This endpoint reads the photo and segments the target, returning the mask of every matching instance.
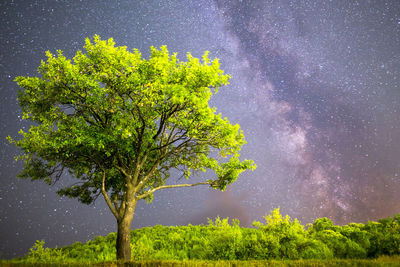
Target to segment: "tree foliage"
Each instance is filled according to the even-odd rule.
[[[24,160],[25,166],[20,176],[54,183],[66,170],[81,182],[60,190],[58,194],[77,198],[84,203],[90,203],[102,192],[114,215],[121,216],[129,198],[151,200],[153,192],[170,186],[165,185],[172,169],[177,169],[188,179],[193,172],[213,170],[216,178],[202,183],[221,190],[234,181],[243,170],[256,168],[251,160],[239,160],[239,152],[245,140],[239,125],[233,125],[208,104],[210,97],[217,92],[219,87],[227,84],[230,76],[223,73],[217,59],[211,61],[206,51],[201,61],[188,53],[186,62],[179,61],[176,53],[170,55],[165,45],[158,49],[151,47],[151,57],[145,60],[137,49],[131,52],[125,47],[116,47],[112,39],[105,41],[95,35],[94,42],[87,38],[84,47],[86,53],[78,51],[72,60],[67,59],[60,50],[56,55],[46,51],[47,61],[43,61],[38,69],[41,77],[18,77],[14,79],[23,90],[19,91],[18,100],[23,112],[23,118],[35,123],[28,131],[20,131],[22,138],[18,140],[8,139],[24,151],[18,158]]]

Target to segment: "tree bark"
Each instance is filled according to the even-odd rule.
[[[118,220],[117,221],[118,226],[116,244],[117,256],[117,260],[123,260],[127,261],[131,260],[131,256],[130,235],[130,228],[132,220],[134,215],[135,205],[137,203],[127,203],[127,209],[124,216]]]

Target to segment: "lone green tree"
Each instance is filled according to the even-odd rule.
[[[84,46],[86,53],[78,51],[71,62],[58,50],[56,56],[46,51],[47,61],[43,61],[38,69],[40,77],[18,77],[14,79],[23,90],[18,91],[18,100],[23,112],[23,118],[34,122],[28,131],[20,131],[21,139],[8,139],[23,151],[17,158],[24,161],[24,169],[18,176],[35,180],[39,179],[51,184],[59,180],[66,171],[80,181],[58,191],[59,195],[78,199],[85,204],[92,203],[99,195],[103,196],[109,208],[116,219],[118,227],[116,246],[118,259],[130,260],[131,256],[130,241],[130,227],[137,202],[142,199],[151,201],[154,192],[162,189],[203,185],[208,185],[215,189],[224,190],[227,185],[235,181],[240,173],[247,169],[255,169],[255,164],[250,160],[239,160],[239,152],[245,140],[239,125],[233,125],[209,106],[208,101],[220,86],[228,84],[229,77],[221,70],[217,59],[211,61],[206,51],[201,61],[187,53],[187,62],[179,61],[176,53],[170,55],[165,45],[158,49],[151,47],[151,57],[146,61],[136,49],[131,52],[125,47],[116,47],[112,39],[102,40],[96,35],[93,40],[87,39]],[[193,172],[212,170],[216,178],[195,183],[181,184],[166,183],[172,169],[178,170],[188,180]]]

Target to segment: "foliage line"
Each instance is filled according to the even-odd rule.
[[[138,229],[131,231],[132,260],[139,261],[155,260],[170,261],[204,260],[209,261],[221,260],[230,261],[236,260],[243,261],[319,259],[323,260],[336,259],[356,259],[377,258],[383,255],[395,256],[400,254],[400,214],[374,222],[360,223],[352,223],[342,226],[334,225],[329,218],[320,218],[304,227],[297,219],[293,220],[279,213],[279,209],[275,209],[271,214],[265,216],[265,222],[253,222],[254,228],[248,228],[240,227],[240,222],[236,219],[231,221],[217,217],[214,221],[209,219],[208,225],[166,226],[159,225]],[[116,233],[111,233],[106,236],[98,236],[84,244],[77,242],[69,246],[58,248],[44,248],[44,241],[36,241],[27,256],[18,260],[25,262],[106,262],[115,260],[115,251]]]

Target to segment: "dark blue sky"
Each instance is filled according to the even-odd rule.
[[[203,187],[159,191],[151,205],[139,203],[133,223],[133,228],[158,224],[171,225],[206,223],[207,217],[237,217],[245,227],[255,220],[261,220],[264,214],[279,206],[282,212],[307,223],[318,217],[327,216],[337,223],[364,222],[396,214],[400,212],[400,65],[400,2],[395,0],[353,1],[156,1],[16,1],[7,0],[0,3],[0,147],[0,259],[24,255],[37,239],[44,239],[48,246],[60,246],[106,234],[116,229],[115,221],[102,199],[89,206],[56,195],[57,188],[74,181],[69,176],[54,187],[15,178],[22,166],[12,159],[19,152],[5,141],[7,135],[16,137],[19,128],[28,128],[29,124],[20,120],[20,110],[16,101],[17,86],[12,80],[19,75],[36,76],[36,70],[46,50],[55,51],[60,48],[68,58],[83,46],[84,38],[99,34],[104,40],[112,36],[117,44],[139,49],[147,58],[150,46],[167,45],[170,52],[178,52],[182,60],[188,51],[199,58],[208,49],[211,56],[220,58],[223,70],[232,75],[231,84],[221,89],[212,102],[223,115],[242,126],[248,143],[242,151],[243,157],[254,159],[258,166],[256,171],[243,173],[227,192],[221,193]]]

